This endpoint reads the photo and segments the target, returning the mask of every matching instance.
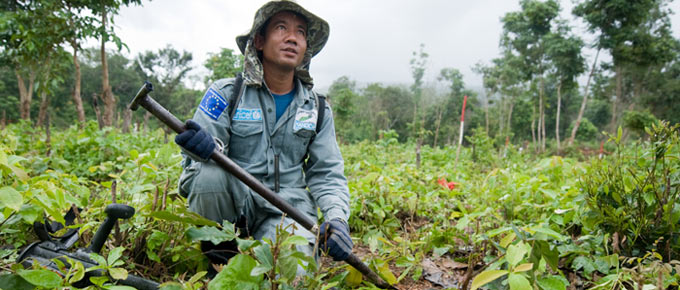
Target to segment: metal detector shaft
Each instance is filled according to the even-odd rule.
[[[307,216],[302,214],[288,203],[277,195],[253,176],[238,165],[221,152],[215,149],[210,158],[225,170],[236,177],[269,202],[306,229],[318,236],[318,227],[316,223]],[[128,107],[131,110],[136,111],[140,105],[143,107],[178,134],[186,131],[185,124],[178,119],[161,105],[148,95],[153,89],[152,84],[146,81]],[[387,289],[398,289],[384,281],[355,255],[351,254],[345,261],[372,281],[376,286]]]

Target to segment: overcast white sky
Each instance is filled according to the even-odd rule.
[[[440,0],[408,1],[404,0],[298,0],[299,4],[329,22],[331,31],[329,40],[325,47],[312,61],[311,72],[318,90],[324,91],[339,77],[346,75],[361,84],[380,82],[384,84],[412,83],[409,61],[421,42],[425,44],[425,50],[430,56],[425,76],[426,82],[435,82],[439,71],[445,67],[458,68],[463,74],[467,87],[481,87],[481,77],[471,72],[471,66],[480,61],[487,63],[499,53],[498,44],[502,29],[500,18],[507,12],[519,10],[519,0],[444,1]],[[218,52],[223,46],[238,51],[234,38],[251,27],[255,11],[267,1],[257,0],[157,0],[149,2],[143,0],[143,6],[123,7],[115,20],[117,33],[130,48],[129,57],[147,50],[156,50],[170,44],[176,49],[192,52],[194,59],[194,75],[202,75],[206,72],[202,65],[209,52]],[[570,13],[573,5],[571,0],[561,0],[562,17],[573,22],[575,18]],[[680,18],[677,14],[672,16],[674,36],[680,38]],[[582,24],[574,22],[577,32],[586,34]],[[669,6],[677,13],[680,9],[679,0]],[[203,88],[197,77],[196,88]],[[592,58],[594,53],[586,51],[587,57]]]

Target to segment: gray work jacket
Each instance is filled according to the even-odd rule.
[[[228,103],[232,98],[234,78],[218,80],[210,86],[192,119],[224,145],[223,152],[236,163],[258,179],[267,187],[274,189],[275,179],[275,155],[279,154],[280,186],[279,195],[295,207],[311,215],[316,217],[316,207],[320,209],[326,220],[340,218],[346,221],[349,217],[349,192],[344,172],[344,163],[336,140],[333,117],[330,106],[326,104],[323,124],[317,135],[316,128],[318,99],[314,92],[306,88],[296,79],[296,95],[285,112],[277,122],[274,98],[265,86],[246,86],[241,100],[235,109],[234,118],[229,120],[228,107],[234,105]],[[185,157],[179,188],[180,194],[186,196],[225,187],[207,182],[197,184],[193,182],[201,173],[201,163]],[[279,211],[258,196],[260,205],[274,213]],[[211,180],[205,176],[199,180]],[[241,183],[241,188],[246,191],[245,185]],[[315,134],[313,142],[309,142]]]

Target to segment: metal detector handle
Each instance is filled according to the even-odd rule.
[[[90,245],[89,250],[95,253],[99,253],[101,249],[108,237],[117,220],[121,218],[123,219],[127,219],[133,216],[136,210],[133,207],[123,204],[114,203],[107,206],[105,210],[107,217],[101,225],[97,231]]]
[[[258,194],[313,234],[318,237],[318,225],[307,216],[303,214],[277,195],[253,176],[235,163],[220,151],[215,149],[210,157],[214,161],[221,167],[241,181]],[[128,107],[131,110],[136,111],[140,105],[143,107],[178,134],[184,132],[186,129],[184,124],[147,94],[153,90],[152,84],[146,81]],[[384,281],[357,257],[351,253],[346,262],[374,282],[376,286],[387,289],[398,289]]]

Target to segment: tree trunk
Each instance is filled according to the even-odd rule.
[[[438,114],[434,136],[433,148],[437,147],[437,143],[439,134],[441,121],[443,110],[440,106],[438,109]]]
[[[101,44],[101,51],[100,49],[102,68],[102,93],[101,97],[104,104],[104,111],[102,115],[102,121],[104,126],[112,126],[113,122],[115,105],[115,99],[109,82],[108,65],[106,51],[105,49],[106,37],[102,37]],[[106,8],[103,8],[102,15],[102,25],[103,29],[107,29],[106,28],[107,13]]]
[[[507,132],[506,132],[505,136],[508,137],[512,134],[512,128],[511,123],[514,105],[514,99],[511,97],[509,100],[509,106],[508,111],[507,124],[506,128]]]
[[[501,96],[500,106],[498,106],[498,115],[500,116],[504,116],[503,109],[505,106],[505,97]],[[504,118],[500,117],[498,118],[499,122],[499,135],[503,135],[505,133],[504,126]]]
[[[416,168],[419,169],[420,169],[421,161],[421,153],[422,137],[418,137],[416,144],[415,152],[416,154]]]
[[[560,138],[559,128],[560,120],[561,100],[561,90],[562,82],[560,81],[557,88],[557,94],[558,98],[557,101],[556,122],[556,126],[555,130],[556,134],[556,137],[557,149],[559,153],[561,149]]]
[[[21,119],[26,120],[30,120],[30,110],[32,99],[33,92],[33,88],[35,81],[36,75],[34,70],[30,68],[28,89],[26,87],[25,81],[22,76],[19,70],[18,64],[15,68],[15,74],[17,78],[20,96],[20,113]]]
[[[418,103],[416,100],[414,103],[414,109],[413,126],[413,133],[416,138],[418,134],[418,128],[417,124],[418,118],[417,120],[418,112]]]
[[[92,100],[93,109],[94,109],[98,124],[100,129],[102,129],[104,126],[101,114],[100,107],[97,100],[98,96],[97,95],[93,93]]]
[[[545,121],[544,98],[544,80],[542,76],[541,77],[540,81],[539,96],[539,107],[540,128],[539,128],[541,136],[541,152],[545,152]]]
[[[601,49],[598,49],[594,60],[591,69],[590,73],[587,80],[586,85],[584,89],[584,94],[580,109],[575,123],[572,129],[571,135],[568,142],[568,146],[570,146],[574,143],[576,133],[581,122],[586,106],[588,97],[588,93],[590,82],[594,74],[594,73],[599,55]]]
[[[48,113],[45,117],[46,119],[45,124],[46,138],[45,142],[47,150],[46,151],[46,155],[48,158],[51,154],[51,140],[50,121],[49,115]]]
[[[125,133],[129,133],[131,124],[132,112],[131,110],[126,108],[123,113],[123,117],[122,132]]]
[[[536,141],[535,126],[535,110],[536,112],[535,106],[532,106],[532,113],[531,128],[532,140],[532,144],[536,145]]]
[[[488,113],[489,109],[488,102],[489,94],[487,91],[487,95],[485,97],[484,109],[485,113],[485,129],[488,135],[489,133],[489,115]]]
[[[3,110],[2,117],[2,119],[0,121],[0,130],[4,130],[7,121],[6,120],[6,110]]]
[[[612,113],[610,125],[611,130],[614,132],[616,131],[617,115],[617,106],[620,101],[622,97],[622,70],[621,65],[617,65],[616,68],[616,95],[613,101],[612,108]]]
[[[83,128],[85,121],[85,114],[82,101],[81,94],[81,72],[77,54],[78,48],[77,44],[74,39],[71,43],[73,48],[73,59],[75,71],[75,86],[73,95],[73,99],[76,109],[78,117],[79,127]]]
[[[49,102],[49,97],[47,93],[43,90],[40,95],[41,95],[41,101],[40,105],[38,118],[36,126],[40,127],[44,125],[42,124],[45,124],[47,113]]]

